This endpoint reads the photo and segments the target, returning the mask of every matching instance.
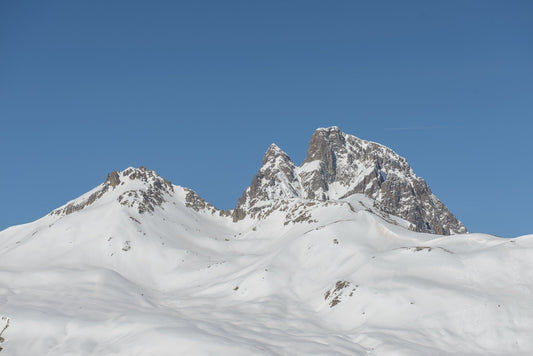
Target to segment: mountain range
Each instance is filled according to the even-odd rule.
[[[415,174],[405,159],[383,145],[362,140],[354,136],[341,132],[338,127],[318,128],[311,138],[305,161],[298,167],[277,145],[272,144],[265,153],[260,170],[253,179],[251,185],[244,191],[235,208],[229,211],[218,211],[222,215],[231,215],[234,223],[245,218],[263,218],[273,211],[272,207],[292,201],[297,201],[304,204],[331,201],[341,201],[357,193],[363,194],[372,200],[372,207],[381,215],[394,222],[399,218],[409,223],[408,228],[414,231],[446,235],[468,232],[465,227],[432,192],[424,180]],[[164,201],[163,195],[173,192],[172,184],[145,167],[137,169],[129,168],[122,172],[113,172],[109,174],[103,186],[83,199],[74,201],[51,213],[56,215],[69,214],[93,203],[106,192],[112,190],[119,184],[124,184],[121,179],[138,179],[151,184],[146,191],[131,191],[134,197],[132,205],[138,205],[139,212],[154,211],[154,206],[160,206]],[[192,190],[188,190],[188,203],[197,210],[209,205]],[[128,196],[120,195],[118,200],[121,205],[129,204]]]
[[[38,220],[0,231],[0,355],[82,355],[279,354],[400,355],[457,354],[479,355],[530,354],[533,350],[530,331],[533,326],[533,312],[530,305],[533,289],[533,278],[528,272],[533,266],[533,235],[509,239],[470,233],[432,192],[424,180],[415,174],[406,160],[387,147],[343,133],[338,127],[316,129],[310,140],[305,160],[298,166],[274,143],[265,152],[261,167],[232,210],[219,210],[190,189],[173,184],[145,166],[110,172],[103,183]]]

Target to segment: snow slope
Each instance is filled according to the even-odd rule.
[[[162,183],[152,171],[131,169],[119,173],[120,184],[112,179],[83,196],[35,222],[0,231],[0,317],[9,318],[9,327],[3,331],[0,355],[180,355],[198,354],[349,355],[508,355],[533,354],[533,309],[531,305],[533,286],[533,235],[508,240],[481,234],[442,236],[408,231],[408,222],[373,212],[369,198],[358,193],[342,200],[321,202],[301,199],[279,200],[262,221],[248,217],[236,223],[228,215],[200,202],[189,189]],[[91,195],[103,191],[90,205]],[[0,331],[8,321],[0,319]],[[74,211],[67,206],[84,207]],[[152,202],[152,210],[143,203]]]

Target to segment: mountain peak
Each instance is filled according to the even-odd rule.
[[[159,206],[165,201],[164,195],[175,191],[171,182],[163,178],[153,171],[142,166],[138,168],[130,167],[122,171],[113,171],[108,174],[105,181],[96,188],[76,199],[68,203],[64,206],[51,212],[50,215],[67,215],[82,210],[100,200],[111,193],[116,191],[116,198],[121,205],[138,208],[139,213],[149,212],[153,212],[155,206]]]
[[[405,159],[386,146],[362,140],[354,136],[344,133],[336,126],[320,128],[315,131],[310,139],[306,157],[300,167],[296,167],[289,157],[275,145],[271,145],[264,156],[261,169],[239,200],[235,209],[239,219],[250,213],[253,217],[259,209],[272,205],[274,201],[282,199],[302,199],[323,201],[344,199],[356,193],[363,194],[372,199],[376,207],[385,213],[395,215],[410,222],[413,230],[440,234],[463,233],[466,229],[438,198],[434,196],[424,180],[415,174]]]
[[[265,166],[271,164],[276,164],[276,160],[280,160],[281,162],[285,162],[289,164],[292,163],[292,162],[289,156],[276,145],[277,144],[272,143],[264,154],[262,162],[262,166]]]
[[[274,143],[272,143],[267,150],[267,152],[271,151],[278,152],[276,151],[281,151],[282,153],[282,150]]]

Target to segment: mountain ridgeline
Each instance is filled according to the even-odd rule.
[[[310,140],[306,158],[300,166],[296,166],[287,154],[274,144],[270,146],[263,158],[262,166],[250,185],[242,194],[233,213],[235,222],[248,216],[262,216],[261,212],[270,207],[277,201],[282,200],[300,199],[316,201],[341,200],[357,193],[361,193],[372,199],[374,207],[385,213],[399,217],[410,222],[410,230],[445,235],[467,232],[466,228],[431,191],[426,182],[415,174],[405,159],[389,148],[379,144],[366,141],[340,131],[338,127],[317,129]]]

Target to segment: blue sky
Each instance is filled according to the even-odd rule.
[[[533,2],[529,1],[480,1],[167,1],[13,1],[0,3],[0,229],[36,219],[101,183],[109,171],[144,165],[179,185],[189,187],[219,208],[232,208],[260,166],[263,153],[274,141],[299,165],[305,156],[308,141],[316,128],[336,125],[349,134],[387,145],[406,158],[418,175],[426,179],[433,191],[472,232],[484,232],[510,237],[533,233],[532,141],[533,125]]]

